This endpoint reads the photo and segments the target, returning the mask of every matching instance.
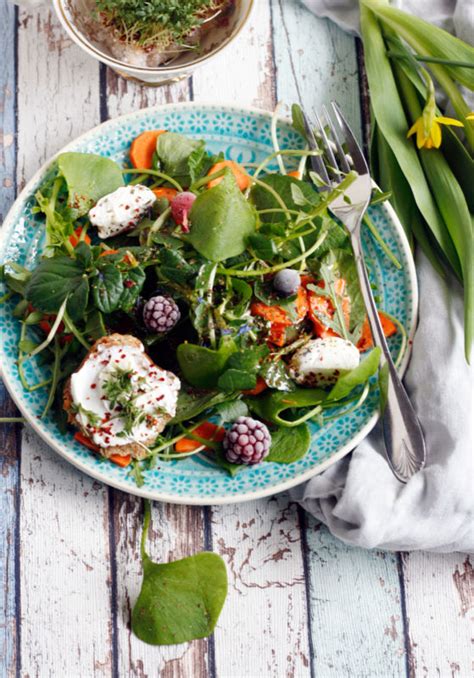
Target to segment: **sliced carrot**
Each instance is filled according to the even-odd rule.
[[[73,245],[71,246],[76,247],[79,243],[81,241],[81,237],[83,229],[80,225],[75,230],[73,234],[69,237],[69,242]],[[91,240],[90,238],[86,233],[83,239],[82,239],[86,244],[91,245]]]
[[[252,396],[256,396],[263,392],[264,390],[268,388],[268,387],[266,383],[262,377],[258,376],[256,386],[252,389],[242,391],[245,395]]]
[[[131,145],[129,154],[132,165],[136,168],[151,169],[153,156],[155,151],[158,137],[167,130],[150,130],[142,133],[134,139]]]
[[[209,171],[208,176],[218,171],[227,167],[232,171],[239,187],[242,191],[247,189],[250,185],[250,177],[241,165],[233,161],[227,160],[216,163]],[[222,176],[212,180],[207,184],[208,188],[212,188],[217,185],[222,181]]]
[[[127,455],[123,456],[118,454],[115,454],[108,457],[109,461],[110,461],[117,465],[121,467],[127,467],[131,462],[131,455]]]
[[[357,347],[360,352],[364,352],[373,346],[373,340],[368,319],[366,316],[362,329],[361,336],[357,344]],[[397,327],[394,322],[383,313],[380,310],[378,313],[384,333],[387,338],[397,333]]]
[[[293,170],[295,171],[288,172],[288,174],[287,175],[298,179],[301,180],[301,173],[297,170]]]
[[[290,317],[286,310],[277,305],[273,306],[269,306],[259,301],[254,301],[251,305],[250,309],[252,314],[263,318],[271,323],[269,335],[269,341],[277,346],[284,347],[286,340],[286,329],[295,323]],[[308,297],[304,286],[299,287],[296,300],[296,307],[297,315],[300,320],[304,319],[308,312]]]
[[[196,435],[206,440],[220,442],[222,441],[225,435],[225,429],[214,424],[212,422],[206,421],[191,431]],[[175,452],[182,453],[191,452],[201,447],[202,443],[191,438],[184,437],[175,443]]]
[[[279,323],[288,326],[292,326],[293,322],[285,309],[277,305],[271,306],[265,304],[259,301],[256,301],[251,304],[251,312],[253,315],[257,315],[271,322]],[[306,292],[304,288],[300,287],[297,292],[296,305],[297,316],[301,319],[305,317],[308,311],[308,302]]]
[[[74,435],[75,440],[84,446],[91,450],[95,452],[100,452],[100,447],[93,443],[93,441],[81,432],[77,431]]]
[[[176,189],[169,187],[160,187],[152,190],[153,192],[158,199],[163,198],[167,199],[170,203],[178,193]]]
[[[120,251],[116,249],[107,249],[109,250],[104,250],[104,251],[100,253],[99,257],[101,257],[116,254]]]

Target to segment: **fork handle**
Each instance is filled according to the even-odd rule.
[[[351,233],[351,243],[353,248],[361,289],[367,312],[370,327],[375,345],[381,348],[382,354],[379,376],[380,388],[384,390],[382,418],[383,429],[387,459],[394,474],[400,482],[407,482],[411,476],[423,468],[426,458],[426,447],[422,427],[406,391],[398,375],[390,353],[377,310],[363,256],[360,232],[360,227]]]

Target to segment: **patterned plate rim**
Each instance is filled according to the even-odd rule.
[[[341,459],[356,447],[371,432],[379,417],[379,413],[375,412],[355,436],[327,459],[317,464],[295,478],[288,479],[276,485],[251,491],[238,495],[226,495],[214,497],[208,501],[199,497],[180,497],[140,487],[133,488],[113,478],[108,477],[106,473],[90,468],[71,453],[67,446],[59,444],[44,430],[37,424],[36,417],[24,406],[7,373],[2,374],[0,361],[0,376],[10,395],[23,416],[43,441],[63,458],[87,475],[105,484],[127,493],[153,500],[175,504],[194,505],[217,505],[239,503],[277,494],[303,483],[322,472]],[[52,156],[38,169],[19,194],[10,209],[0,229],[0,253],[6,245],[6,235],[10,230],[17,211],[30,195],[33,188],[58,155],[69,150],[82,140],[86,140],[100,129],[106,135],[109,128],[113,128],[128,120],[158,112],[178,111],[182,109],[202,109],[264,116],[271,120],[273,113],[253,107],[241,107],[211,103],[182,102],[178,104],[167,104],[146,108],[114,118],[99,124],[74,139]],[[388,201],[383,205],[398,237],[406,258],[408,276],[412,298],[411,313],[407,320],[410,327],[406,352],[398,370],[400,377],[404,375],[409,362],[418,313],[418,286],[414,259],[405,232],[395,211]],[[289,124],[289,120],[279,116],[278,123]],[[4,354],[1,345],[0,355]]]

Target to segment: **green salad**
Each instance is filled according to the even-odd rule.
[[[95,453],[131,470],[140,485],[143,471],[159,462],[201,454],[232,475],[257,463],[291,463],[303,458],[310,446],[309,422],[323,425],[361,406],[374,384],[380,353],[373,347],[350,244],[344,228],[327,212],[333,193],[318,191],[319,178],[305,166],[311,151],[278,148],[258,165],[244,166],[207,152],[205,143],[166,130],[147,130],[132,141],[127,168],[99,155],[70,152],[59,155],[36,196],[35,210],[44,217],[45,243],[41,258],[32,271],[8,261],[1,272],[9,294],[17,299],[14,314],[21,326],[17,366],[25,390],[44,389],[48,394],[41,417],[54,417],[58,425]],[[25,362],[35,358],[47,366],[48,375],[42,383],[29,384],[24,371]],[[386,335],[405,332],[399,322],[384,312],[381,317]],[[355,178],[351,171],[337,190],[344,190]]]

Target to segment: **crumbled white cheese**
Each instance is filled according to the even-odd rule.
[[[295,381],[299,384],[310,387],[326,386],[335,383],[342,372],[351,370],[358,366],[360,358],[359,350],[350,342],[338,337],[332,337],[324,339],[317,339],[310,341],[293,354],[290,364],[290,372]]]
[[[101,198],[89,212],[89,218],[92,224],[98,228],[98,234],[100,238],[105,239],[135,227],[147,212],[156,200],[155,194],[147,187],[139,184],[120,187],[115,191]]]

